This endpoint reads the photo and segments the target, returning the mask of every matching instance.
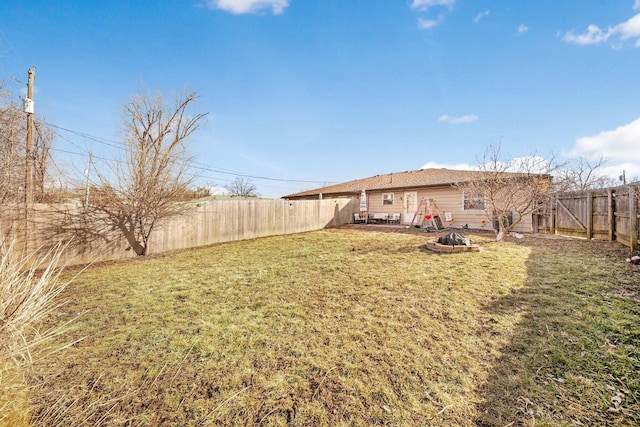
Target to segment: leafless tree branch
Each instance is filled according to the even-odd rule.
[[[258,197],[257,189],[250,179],[246,178],[237,177],[233,182],[225,187],[229,192],[232,196],[245,197]]]
[[[497,240],[501,240],[503,236],[509,232],[529,215],[536,211],[546,202],[550,199],[552,192],[552,173],[560,167],[555,161],[555,156],[542,157],[535,155],[518,158],[504,159],[501,154],[500,146],[490,146],[486,151],[483,158],[479,161],[476,176],[467,182],[456,185],[474,198],[484,200],[484,209],[488,218],[492,218],[498,225]]]
[[[107,242],[118,241],[123,238],[137,255],[147,255],[149,248],[149,239],[156,227],[167,219],[180,214],[185,208],[181,202],[186,200],[192,192],[187,189],[194,179],[187,173],[191,160],[187,153],[186,139],[197,130],[206,114],[187,115],[187,110],[197,98],[195,93],[186,94],[172,106],[166,105],[161,94],[154,95],[135,95],[123,109],[124,142],[126,147],[125,161],[111,163],[106,172],[97,172],[97,184],[91,191],[91,197],[88,204],[84,203],[81,210],[76,213],[69,211],[63,227],[65,232],[75,234],[80,242],[102,239]]]

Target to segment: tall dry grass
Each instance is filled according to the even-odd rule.
[[[58,265],[65,246],[59,244],[42,254],[35,251],[24,255],[18,248],[15,239],[9,239],[0,234],[0,426],[23,426],[30,425],[28,406],[28,387],[25,375],[36,360],[57,349],[47,347],[46,343],[64,330],[64,325],[42,331],[36,326],[64,303],[58,298],[69,282],[60,280],[62,269]]]

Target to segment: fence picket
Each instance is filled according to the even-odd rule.
[[[281,200],[253,199],[255,200],[202,200],[186,205],[184,214],[173,218],[159,225],[151,236],[148,254],[154,254],[172,250],[268,236],[299,233],[337,226],[351,222],[357,207],[352,199],[334,199],[297,201]],[[61,261],[68,265],[91,262],[122,259],[135,256],[132,250],[128,250],[126,244],[88,242],[84,243],[77,242],[74,246],[68,248]],[[29,247],[45,249],[55,243],[50,233],[51,227],[56,221],[55,212],[60,210],[41,204],[34,212],[29,234]],[[7,229],[11,229],[13,222],[9,221]],[[77,205],[68,209],[81,209]],[[18,239],[21,234],[18,229]]]
[[[537,232],[556,234],[590,239],[616,240],[630,247],[632,251],[638,251],[639,225],[638,217],[639,189],[639,184],[632,184],[626,186],[604,190],[593,190],[585,192],[568,194],[557,197],[552,206],[556,207],[549,212],[543,212],[538,215],[537,221],[538,225]]]

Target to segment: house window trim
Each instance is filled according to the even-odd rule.
[[[467,198],[466,192],[463,192],[462,205],[463,211],[485,211],[486,207],[486,196],[471,198],[467,199]],[[467,207],[467,200],[471,203],[473,201],[472,207]],[[480,207],[474,207],[479,206]]]
[[[382,205],[385,206],[393,206],[394,204],[395,197],[393,192],[389,193],[382,193]],[[387,198],[384,197],[387,196]],[[389,195],[390,197],[390,198],[388,197]],[[390,202],[390,203],[387,202],[391,201]]]

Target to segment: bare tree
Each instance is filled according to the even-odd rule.
[[[229,192],[232,196],[245,197],[258,197],[257,189],[250,179],[246,178],[237,177],[233,182],[225,187]]]
[[[496,239],[499,241],[527,216],[538,210],[542,204],[548,201],[553,194],[551,173],[560,166],[555,165],[553,157],[547,158],[534,155],[525,157],[505,160],[501,158],[500,147],[490,146],[479,163],[476,175],[470,181],[457,184],[471,199],[480,200],[488,217],[494,220],[498,227]]]
[[[0,201],[4,206],[8,203],[17,203],[22,197],[24,189],[25,152],[24,147],[24,141],[26,141],[26,119],[23,120],[24,116],[14,102],[5,102],[0,107]],[[3,98],[8,98],[9,94],[2,89]]]
[[[27,126],[25,114],[17,103],[11,100],[11,94],[5,85],[0,84],[0,203],[4,208],[2,218],[8,220],[10,216],[9,212],[17,214],[24,199],[26,167],[26,140]],[[48,168],[50,156],[50,150],[54,137],[52,130],[44,122],[36,122],[34,128],[34,143],[33,147],[34,163],[34,192],[35,200],[42,200],[46,191],[46,184],[48,177]]]
[[[51,159],[50,154],[52,143],[54,139],[54,131],[42,123],[36,122],[34,126],[35,135],[33,148],[34,164],[34,192],[35,200],[40,202],[45,200],[48,193],[47,184],[50,177],[49,164]]]
[[[125,158],[110,165],[108,173],[98,173],[98,180],[87,205],[83,209],[80,220],[72,215],[67,217],[65,224],[67,231],[71,230],[83,240],[99,238],[109,241],[123,237],[138,256],[148,254],[150,235],[161,222],[182,212],[185,207],[180,203],[189,197],[188,188],[194,177],[188,174],[190,159],[187,153],[186,141],[198,128],[206,114],[188,115],[187,110],[197,98],[195,93],[186,94],[171,105],[166,104],[161,94],[154,95],[139,95],[132,97],[123,110]]]
[[[577,191],[579,192],[594,189],[603,188],[616,185],[616,181],[611,177],[601,174],[600,172],[606,163],[605,157],[600,157],[594,160],[585,159],[584,157],[581,157],[569,162],[562,168],[558,172],[556,179],[556,188],[558,193],[564,192]]]

